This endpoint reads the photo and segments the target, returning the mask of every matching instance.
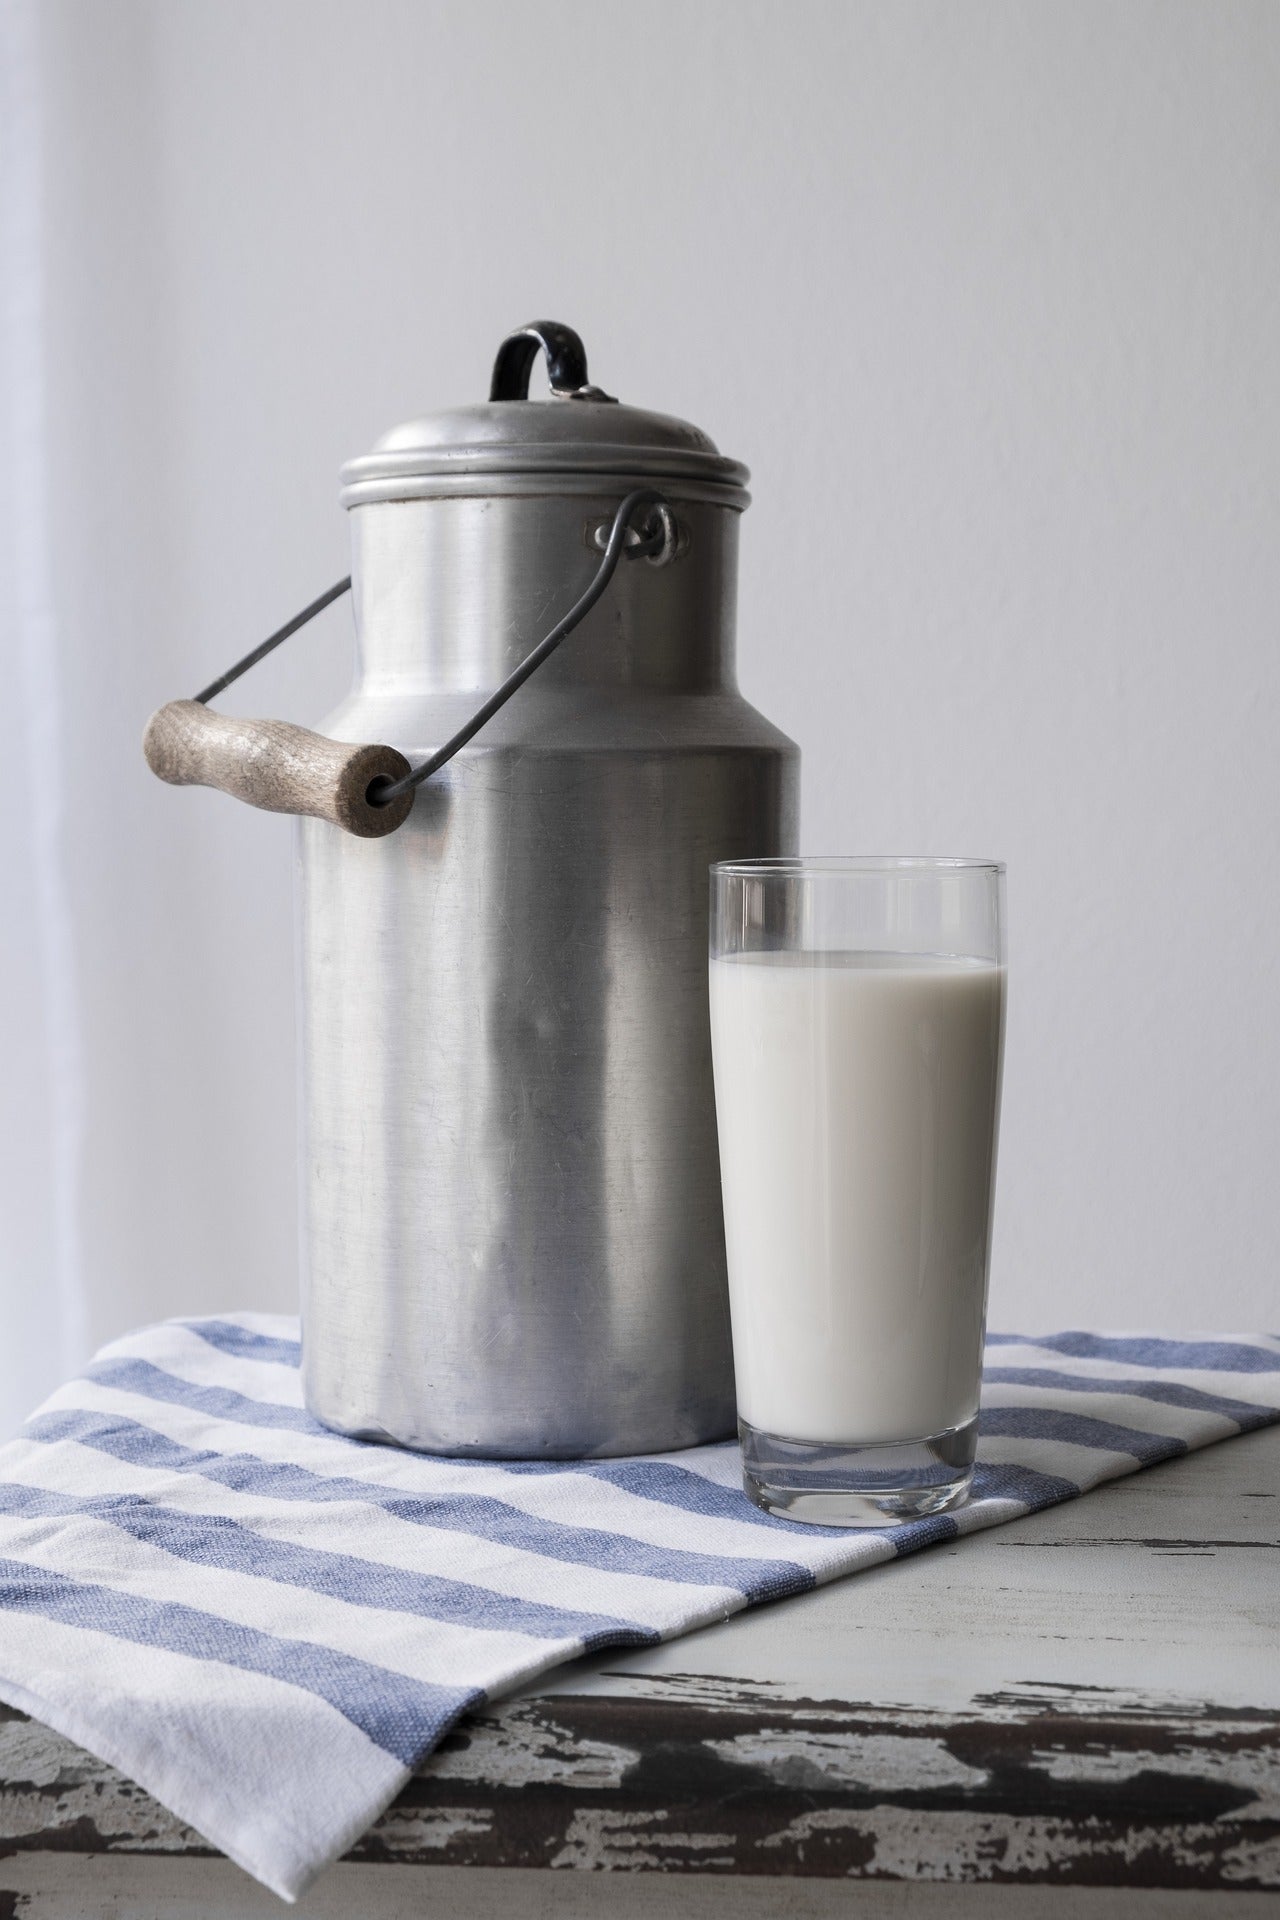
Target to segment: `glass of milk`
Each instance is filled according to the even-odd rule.
[[[1000,1094],[1005,995],[1004,865],[981,860],[896,857],[782,858],[717,864],[711,874],[710,1008],[732,1326],[745,1491],[764,1510],[820,1525],[882,1525],[955,1506],[967,1496],[976,1446]]]

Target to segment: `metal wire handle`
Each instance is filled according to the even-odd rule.
[[[659,491],[642,487],[627,494],[615,512],[600,564],[586,590],[550,632],[537,644],[468,721],[428,759],[394,782],[381,775],[370,784],[366,797],[371,806],[385,807],[412,790],[447,763],[499,710],[591,611],[608,587],[624,551],[629,558],[656,557],[672,537],[669,509]],[[205,705],[352,587],[350,575],[327,590],[193,698],[197,704]],[[625,544],[632,520],[642,507],[649,510],[644,533],[633,545]]]

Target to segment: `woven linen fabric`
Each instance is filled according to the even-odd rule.
[[[864,1568],[1071,1498],[1102,1482],[1280,1418],[1280,1337],[1261,1335],[1183,1339],[1076,1332],[988,1336],[978,1467],[971,1501],[957,1512],[869,1532],[817,1529],[766,1517],[743,1496],[735,1443],[640,1458],[543,1464],[436,1458],[332,1435],[303,1410],[296,1320],[243,1314],[156,1326],[107,1346],[81,1376],[46,1402],[0,1455],[0,1696],[114,1764],[278,1894],[292,1900],[369,1826],[462,1713],[589,1649],[647,1645]]]

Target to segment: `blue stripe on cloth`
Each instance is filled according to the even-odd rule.
[[[1081,1331],[1068,1331],[1045,1335],[1025,1335],[1010,1333],[987,1333],[986,1346],[1025,1345],[1084,1359],[1098,1359],[1154,1367],[1248,1373],[1264,1373],[1280,1371],[1280,1353],[1238,1342],[1220,1341],[1185,1341],[1147,1336],[1110,1336]]]
[[[765,1522],[759,1509],[740,1487],[729,1487],[674,1463],[639,1459],[612,1461],[585,1460],[540,1462],[502,1461],[503,1470],[517,1474],[547,1476],[567,1472],[599,1480],[638,1497],[698,1514],[789,1533],[813,1540],[813,1526],[772,1515]],[[823,1528],[823,1537],[859,1537],[866,1529]]]
[[[112,1526],[139,1541],[185,1561],[301,1588],[356,1606],[382,1609],[477,1628],[581,1644],[586,1648],[655,1644],[659,1635],[638,1623],[511,1598],[479,1585],[404,1570],[344,1553],[306,1547],[263,1535],[229,1517],[211,1513],[193,1514],[129,1493],[76,1497],[16,1483],[0,1483],[0,1512],[16,1515],[93,1519]]]
[[[994,1465],[976,1462],[970,1492],[970,1503],[991,1499],[1015,1501],[1030,1513],[1078,1496],[1082,1490],[1077,1484],[1062,1477],[1041,1473],[1027,1467]],[[901,1558],[957,1535],[959,1528],[953,1513],[921,1517],[905,1524],[892,1535],[895,1556]]]
[[[1078,1497],[1082,1490],[1078,1484],[1066,1478],[1018,1465],[989,1463],[978,1460],[975,1465],[971,1487],[971,1498],[975,1501],[989,1499],[1015,1501],[1025,1506],[1028,1513],[1038,1512],[1058,1503]]]
[[[142,1647],[151,1646],[279,1679],[325,1701],[384,1751],[409,1768],[444,1735],[461,1714],[485,1697],[481,1688],[453,1688],[421,1682],[314,1643],[281,1638],[177,1602],[160,1601],[77,1580],[34,1564],[0,1558],[0,1607],[40,1615],[70,1627],[100,1632]]]
[[[1146,1465],[1186,1453],[1188,1443],[1180,1438],[1146,1432],[1090,1416],[1051,1409],[1028,1407],[998,1407],[981,1409],[979,1427],[980,1437],[996,1436],[1043,1439],[1085,1448],[1128,1454]]]
[[[273,1362],[299,1368],[301,1360],[301,1341],[257,1332],[230,1321],[215,1319],[182,1320],[178,1324],[218,1350],[238,1358]]]
[[[148,1361],[134,1358],[98,1361],[86,1369],[86,1377],[97,1384],[198,1411],[216,1419],[303,1433],[360,1449],[370,1443],[350,1440],[333,1432],[300,1407],[260,1400],[228,1388],[190,1382]]]
[[[946,1513],[924,1516],[904,1523],[891,1535],[895,1557],[902,1558],[955,1536],[957,1532],[957,1524],[952,1516]]]
[[[1170,1380],[1060,1373],[1047,1368],[1011,1367],[988,1367],[983,1374],[984,1383],[1018,1385],[1043,1390],[1129,1396],[1182,1409],[1220,1415],[1235,1422],[1243,1431],[1273,1423],[1276,1414],[1267,1407],[1222,1396]]]
[[[787,1561],[660,1547],[600,1528],[572,1525],[530,1514],[488,1495],[408,1494],[359,1479],[323,1475],[290,1464],[269,1462],[248,1454],[224,1454],[188,1448],[139,1423],[119,1417],[66,1410],[36,1416],[24,1430],[24,1437],[41,1441],[72,1440],[140,1466],[197,1474],[239,1490],[275,1498],[317,1502],[360,1501],[405,1522],[473,1535],[549,1559],[680,1583],[734,1590],[755,1601],[808,1590],[815,1582],[808,1568]]]

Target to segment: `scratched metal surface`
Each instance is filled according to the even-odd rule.
[[[743,1877],[742,1884],[858,1879],[875,1885],[1061,1889],[1148,1889],[1203,1901],[1280,1895],[1280,1430],[1269,1430],[1130,1478],[1088,1499],[755,1613],[659,1649],[583,1663],[467,1722],[426,1765],[349,1860],[424,1869],[547,1869]],[[0,1709],[0,1913],[37,1913],[38,1859],[83,1854],[182,1859],[209,1854],[201,1840],[111,1769],[23,1716]],[[509,1885],[541,1884],[522,1872]]]

